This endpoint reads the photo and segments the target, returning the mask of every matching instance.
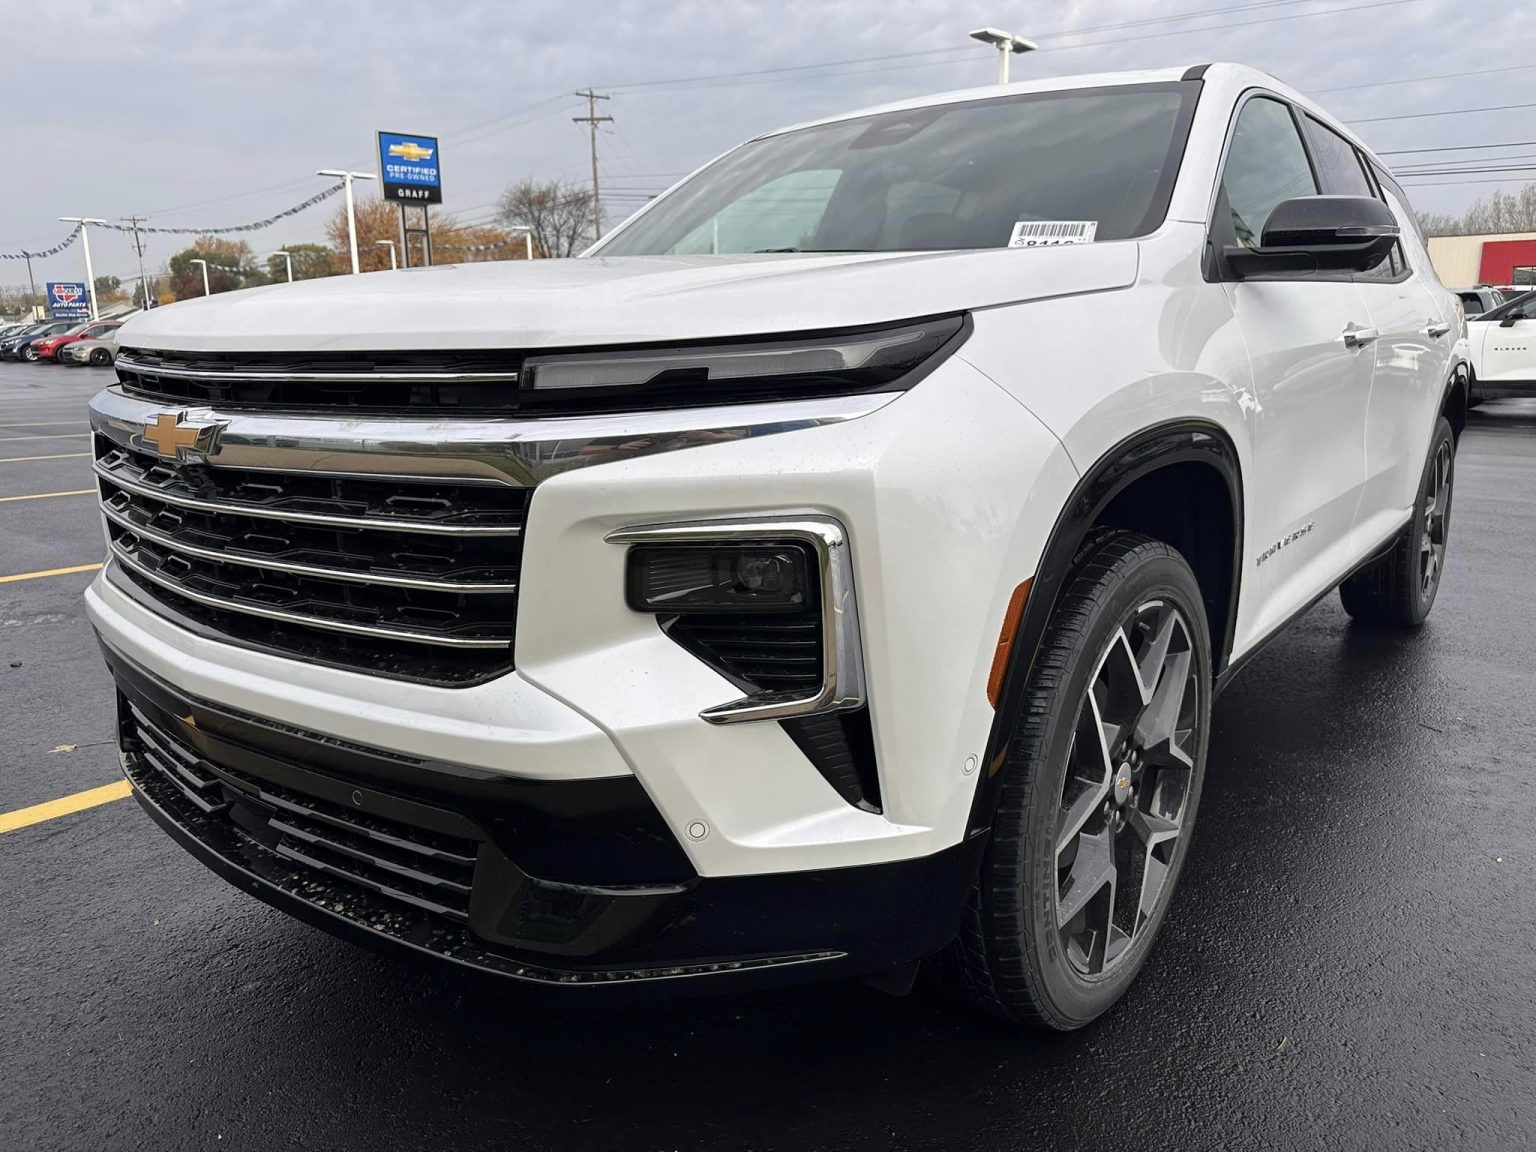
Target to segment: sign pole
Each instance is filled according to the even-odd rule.
[[[432,252],[430,230],[430,210],[424,203],[422,207],[423,221],[423,228],[424,258],[425,266],[432,267]]]
[[[405,268],[411,268],[411,258],[406,217],[406,206],[402,201],[398,204],[399,214],[399,225],[400,245],[403,258],[403,264]]]

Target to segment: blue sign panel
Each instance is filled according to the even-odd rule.
[[[90,314],[86,283],[80,282],[46,282],[46,299],[50,317],[57,319],[88,319]]]
[[[407,135],[380,131],[378,135],[380,174],[385,198],[408,203],[441,204],[442,196],[438,141],[435,137]]]

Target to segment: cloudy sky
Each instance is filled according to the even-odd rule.
[[[145,215],[166,226],[220,226],[269,216],[326,186],[316,167],[372,168],[373,131],[381,128],[441,136],[446,208],[467,223],[488,218],[499,189],[521,177],[587,179],[587,138],[574,90],[590,85],[612,94],[600,146],[609,213],[619,217],[701,161],[764,129],[839,110],[991,81],[996,57],[965,34],[988,23],[1040,40],[1042,51],[1015,59],[1016,78],[1235,59],[1264,68],[1312,94],[1344,119],[1404,117],[1356,124],[1377,150],[1536,140],[1536,107],[1427,118],[1412,114],[1536,102],[1536,3],[1455,0],[900,0],[713,0],[500,0],[65,0],[0,0],[7,173],[0,180],[0,252],[49,247],[68,230],[58,215]],[[1420,176],[1413,198],[1422,211],[1456,211],[1498,187],[1518,187],[1521,173]],[[257,253],[321,236],[327,206],[247,237]],[[129,241],[105,232],[93,244],[97,270],[128,277],[134,265]],[[37,266],[38,279],[82,276],[79,246]],[[155,266],[185,242],[157,236],[146,257]],[[0,284],[24,281],[24,264],[0,263]],[[1395,168],[1444,157],[1389,155]]]

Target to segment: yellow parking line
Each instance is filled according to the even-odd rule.
[[[76,453],[72,454],[41,455],[8,458],[0,456],[0,463],[13,462],[24,462],[89,457],[91,453]]]
[[[45,498],[62,497],[95,494],[97,489],[91,488],[87,489],[4,497],[0,497],[0,503],[32,500]]]
[[[131,786],[127,780],[120,780],[113,783],[90,789],[36,805],[0,814],[0,834],[5,833],[77,812],[127,797],[131,792]]]
[[[76,432],[78,433],[54,434],[28,434],[20,436],[0,436],[0,442],[6,442],[26,440],[85,437],[91,434],[87,432]]]
[[[104,566],[100,563],[96,563],[32,572],[0,576],[0,584],[99,570]]]

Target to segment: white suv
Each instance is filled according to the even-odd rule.
[[[1413,627],[1430,611],[1441,578],[1466,380],[1461,310],[1435,277],[1400,187],[1356,139],[1301,94],[1242,66],[1037,81],[916,100],[761,136],[705,166],[578,259],[443,267],[252,289],[139,314],[120,331],[119,381],[91,403],[110,561],[86,598],[117,683],[123,766],[145,808],[180,844],[235,884],[324,928],[510,979],[577,990],[653,984],[724,987],[849,974],[900,990],[928,957],[985,1007],[1008,1018],[1071,1029],[1104,1012],[1137,973],[1168,909],[1195,823],[1214,697],[1259,648],[1334,587],[1359,621]]]

